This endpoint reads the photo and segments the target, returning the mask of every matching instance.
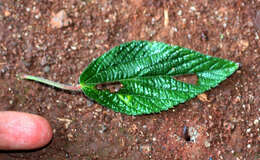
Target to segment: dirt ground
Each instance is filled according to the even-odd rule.
[[[43,148],[34,151],[0,152],[0,160],[58,160],[71,159],[75,160],[114,159],[130,160],[143,159],[153,159],[214,160],[218,159],[233,160],[255,160],[260,159],[260,51],[260,0],[128,0],[0,0],[0,110],[16,110],[40,115],[48,119],[53,129],[54,136],[50,144]],[[77,84],[79,75],[90,62],[115,46],[131,40],[141,40],[160,41],[174,45],[178,45],[214,56],[228,59],[242,64],[240,69],[217,87],[205,93],[204,98],[195,98],[170,110],[157,114],[138,116],[129,116],[114,112],[91,101],[81,93],[67,92],[34,82],[18,80],[16,74],[25,73],[43,77],[56,81],[73,84]]]

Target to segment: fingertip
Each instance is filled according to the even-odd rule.
[[[49,143],[52,138],[52,129],[48,121],[44,118],[40,116],[27,113],[10,111],[9,111],[0,112],[0,149],[3,150],[27,150],[39,148],[44,146]]]

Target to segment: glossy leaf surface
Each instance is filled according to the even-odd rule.
[[[80,77],[80,84],[82,89],[86,96],[100,104],[115,111],[131,115],[136,115],[156,113],[166,110],[180,103],[182,103],[216,86],[222,81],[232,74],[238,68],[238,64],[231,61],[202,54],[198,52],[177,46],[173,46],[160,42],[138,41],[131,41],[115,47],[92,62],[83,72]],[[183,75],[187,75],[188,74],[196,74],[198,78],[197,84],[190,84],[179,81],[174,78],[174,76]],[[98,89],[96,85],[104,84],[109,83],[119,83],[124,86],[117,92],[112,92],[107,89]]]

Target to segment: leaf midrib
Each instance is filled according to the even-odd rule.
[[[154,76],[145,76],[139,77],[137,76],[125,79],[121,79],[113,81],[109,81],[96,83],[86,83],[82,84],[81,83],[82,87],[87,86],[91,86],[99,84],[103,84],[117,82],[121,82],[134,80],[138,80],[138,78],[146,79],[149,78],[149,79],[152,78],[156,78],[160,77],[165,78],[163,77],[167,78],[171,78],[175,75],[156,75]],[[197,72],[196,74],[210,72],[212,72],[212,74],[217,74],[215,73],[212,71],[216,71],[224,69],[225,68],[220,68],[222,69],[216,69],[208,71]],[[191,73],[186,73],[188,74],[180,74],[182,75],[186,75]],[[224,74],[218,74],[219,75],[226,75]],[[192,83],[191,85],[193,85]]]

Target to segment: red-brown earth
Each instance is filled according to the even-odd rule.
[[[122,159],[126,160],[147,159],[181,159],[185,160],[200,159],[256,160],[260,158],[260,130],[259,126],[260,116],[260,25],[260,0],[254,0],[193,0],[112,0],[62,0],[58,1],[50,0],[0,0],[0,111],[11,110],[32,113],[45,117],[50,123],[53,129],[53,138],[50,144],[43,148],[31,151],[8,152],[0,151],[0,159],[11,160],[60,159]],[[17,80],[16,74],[25,73],[44,77],[56,81],[74,84],[78,83],[78,77],[86,66],[93,60],[115,46],[131,40],[140,40],[161,41],[169,44],[183,46],[209,55],[232,60],[241,64],[240,69],[217,87],[196,98],[159,114],[136,116],[129,116],[114,112],[91,101],[81,93],[67,92],[34,82]],[[187,133],[182,133],[186,127]]]

